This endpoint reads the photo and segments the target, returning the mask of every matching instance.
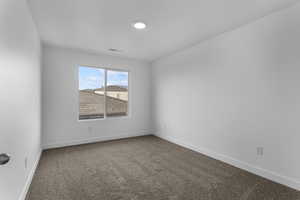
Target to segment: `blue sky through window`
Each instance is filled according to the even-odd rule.
[[[100,68],[96,68],[90,67],[80,66],[79,69],[79,90],[100,88],[104,86],[105,78],[105,70]],[[128,87],[128,72],[115,71],[107,70],[107,85],[117,85],[121,86]]]
[[[117,85],[122,86],[127,88],[128,86],[128,72],[116,71],[112,71],[108,70],[107,73],[107,83],[108,87],[110,85]]]
[[[94,89],[103,87],[104,85],[105,80],[104,75],[104,69],[94,68],[90,67],[86,67],[80,66],[79,69],[79,88],[80,90],[87,89]]]

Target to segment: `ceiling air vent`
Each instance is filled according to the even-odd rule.
[[[121,50],[113,48],[109,48],[111,49],[108,49],[108,51],[115,52],[123,52]]]

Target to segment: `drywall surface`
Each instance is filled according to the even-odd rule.
[[[110,56],[98,54],[98,55],[77,50],[60,48],[48,45],[43,45],[43,82],[42,91],[43,113],[43,121],[42,125],[43,129],[43,144],[44,148],[51,148],[61,146],[106,140],[147,134],[151,134],[150,101],[150,68],[149,64],[142,62]],[[78,121],[79,98],[78,83],[78,65],[94,66],[97,67],[104,67],[129,70],[129,105],[130,113],[128,117]]]
[[[153,105],[154,111],[153,118],[157,135],[182,144],[245,168],[292,187],[300,189],[300,161],[299,157],[300,147],[300,129],[299,125],[300,107],[300,10],[300,4],[281,11],[239,28],[216,37],[167,57],[161,59],[153,63]],[[257,155],[258,147],[263,147],[263,155]]]
[[[39,38],[25,0],[1,0],[0,4],[0,91],[1,95],[0,100],[0,153],[8,153],[11,157],[11,161],[6,165],[0,166],[0,200],[14,200],[21,199],[24,195],[30,175],[39,156],[40,150],[40,45]],[[27,164],[25,160],[27,157]]]

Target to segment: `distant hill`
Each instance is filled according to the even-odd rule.
[[[129,89],[125,86],[111,85],[106,87],[106,91],[114,91],[123,92],[127,92],[128,90]],[[100,88],[94,89],[85,89],[80,91],[92,91],[90,92],[95,91],[104,91],[104,87]]]

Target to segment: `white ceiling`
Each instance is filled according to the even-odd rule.
[[[113,54],[120,56],[151,61],[191,45],[212,36],[234,28],[268,14],[273,11],[285,7],[300,0],[28,0],[40,34],[43,41],[51,44],[65,47],[78,48],[102,53]],[[138,20],[144,21],[148,26],[146,30],[135,30],[131,27],[131,23]],[[107,51],[111,48],[122,49],[121,53],[114,53]]]

